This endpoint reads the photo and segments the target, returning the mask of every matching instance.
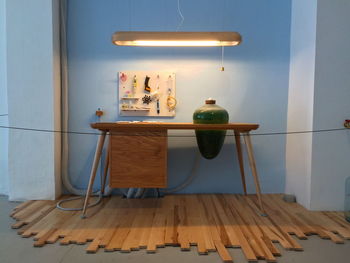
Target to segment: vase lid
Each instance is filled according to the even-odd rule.
[[[215,104],[216,102],[217,101],[211,98],[207,98],[209,99],[205,100],[205,104]]]

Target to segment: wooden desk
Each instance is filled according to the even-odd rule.
[[[107,123],[92,123],[91,127],[101,131],[97,144],[96,150],[86,195],[83,210],[83,217],[85,217],[86,211],[91,193],[98,166],[101,156],[105,140],[107,133],[117,136],[119,136],[119,141],[126,138],[132,139],[132,135],[155,137],[155,141],[163,143],[167,141],[167,130],[232,130],[234,131],[236,147],[242,182],[244,193],[247,194],[243,159],[241,141],[242,134],[246,145],[251,171],[253,176],[261,212],[264,213],[263,205],[261,199],[261,194],[260,185],[255,162],[250,134],[250,131],[258,129],[259,125],[257,124],[240,123],[218,124],[204,124],[182,123],[143,122],[131,123],[124,122],[120,123],[111,122]],[[104,171],[103,179],[101,188],[101,192],[104,193],[106,178],[109,167],[114,165],[111,159],[114,151],[118,151],[118,146],[113,146],[113,142],[109,144]],[[162,166],[156,166],[158,174],[162,174]],[[116,184],[110,184],[112,185],[125,186],[124,182],[117,181]],[[146,187],[151,187],[151,185],[158,186],[157,183],[155,184],[146,185]],[[165,184],[159,184],[162,186],[166,186],[166,181]],[[140,145],[140,151],[142,151],[142,145]]]

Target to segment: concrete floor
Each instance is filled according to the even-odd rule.
[[[14,221],[8,216],[17,203],[12,203],[7,201],[6,197],[0,196],[0,263],[16,263],[20,262],[33,263],[39,263],[43,262],[58,263],[85,262],[83,263],[95,262],[93,263],[101,262],[106,263],[111,262],[142,263],[156,262],[179,263],[193,263],[197,262],[206,263],[222,263],[217,253],[199,256],[194,246],[190,252],[181,252],[179,248],[169,247],[159,249],[156,254],[147,254],[145,250],[136,251],[131,253],[109,252],[104,252],[102,248],[97,254],[86,254],[84,250],[85,245],[77,245],[73,244],[66,246],[61,246],[57,244],[47,245],[42,248],[34,248],[32,238],[22,238],[15,233],[17,232],[9,227]],[[328,240],[322,240],[316,236],[312,236],[307,241],[298,240],[305,250],[304,252],[286,251],[278,245],[283,257],[278,258],[278,263],[311,263],[315,262],[320,263],[343,263],[350,262],[350,240],[342,245],[335,244]],[[228,249],[235,262],[245,263],[246,261],[240,249]]]

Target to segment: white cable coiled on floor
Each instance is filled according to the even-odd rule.
[[[61,99],[62,97],[61,106],[62,117],[61,122],[62,130],[68,130],[68,75],[67,48],[67,28],[66,24],[67,18],[67,0],[61,0],[60,3],[60,31],[61,73]],[[68,170],[68,157],[69,153],[68,140],[68,133],[62,133],[61,137],[62,143],[61,160],[62,182],[67,191],[72,194],[77,195],[79,197],[74,197],[59,201],[56,206],[59,209],[66,211],[78,211],[84,208],[65,208],[60,205],[64,203],[70,201],[79,199],[84,198],[86,191],[82,189],[78,189],[74,187],[71,183],[69,179]],[[95,193],[92,195],[99,196],[98,200],[94,203],[88,206],[89,207],[95,206],[101,202],[102,198],[101,193]]]

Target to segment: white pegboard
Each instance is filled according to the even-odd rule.
[[[119,101],[119,116],[136,116],[159,117],[174,117],[176,108],[168,107],[173,105],[176,101],[176,84],[175,73],[162,71],[121,71],[119,74],[119,84],[118,91]],[[148,85],[151,89],[150,92],[145,90],[145,83],[146,77],[149,77]],[[152,101],[148,104],[144,103],[143,98],[146,96],[150,96]],[[134,80],[136,77],[136,85]]]

